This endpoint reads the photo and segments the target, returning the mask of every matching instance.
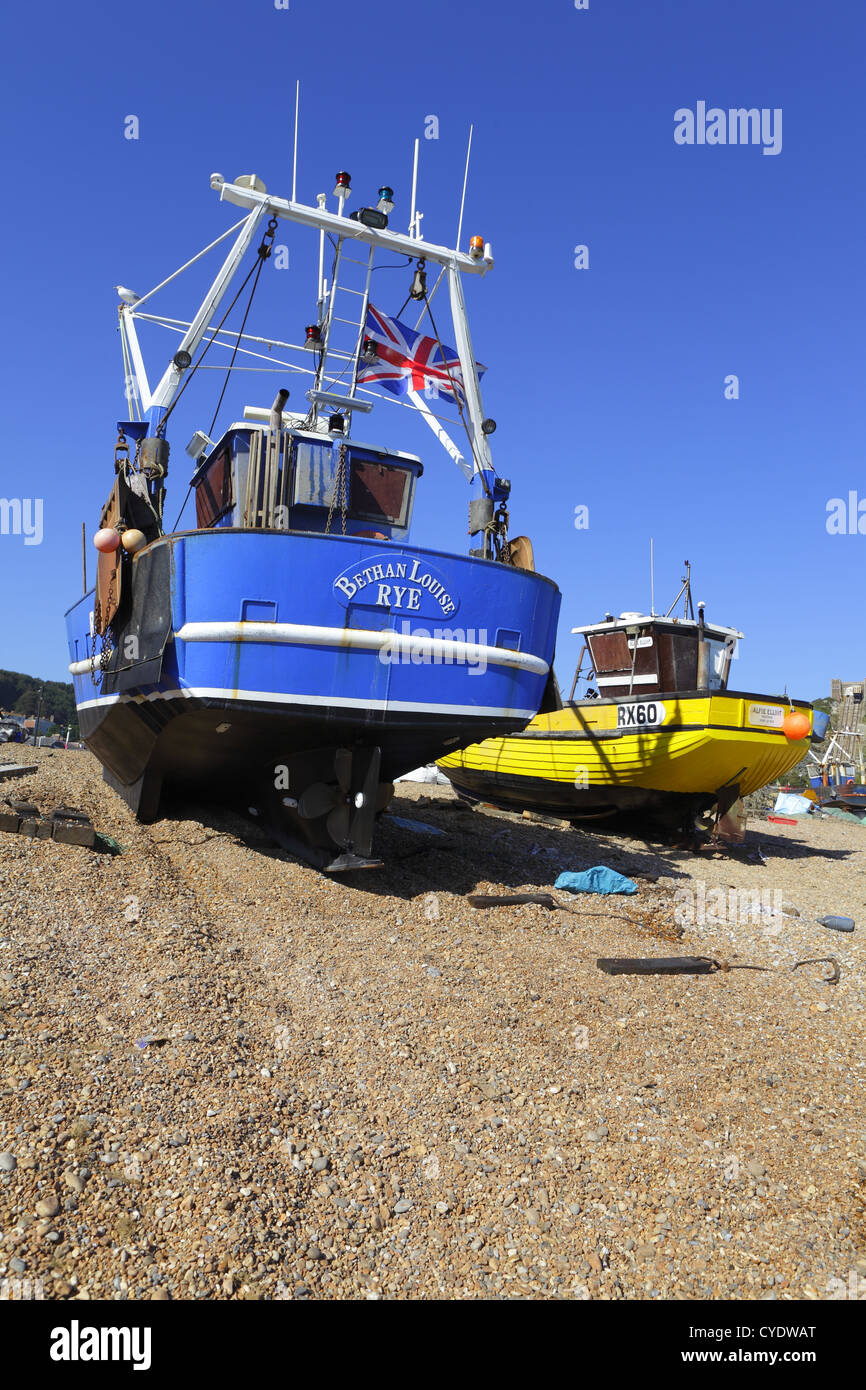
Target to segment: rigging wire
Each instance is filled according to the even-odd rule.
[[[256,263],[251,268],[225,312],[213,335],[205,345],[198,359],[189,372],[187,377],[160,421],[160,432],[164,431],[165,423],[171,415],[207,353],[214,340],[215,334],[219,332],[250,280],[255,274],[257,283],[261,267],[271,252],[267,242],[268,234],[272,242],[274,232],[270,228],[270,223],[258,251]],[[272,217],[271,222],[276,222]]]
[[[243,318],[226,372],[225,380],[208,430],[208,436],[212,433],[229,381],[240,346],[243,333],[252,304],[261,271],[270,252],[265,255],[260,253],[256,272]]]
[[[258,249],[256,263],[250,270],[219,324],[216,333],[220,329],[248,283],[253,278],[250,294],[244,315],[217,405],[208,433],[212,431],[225,393],[258,283],[262,268],[272,252],[270,247],[276,228],[276,218],[271,218],[268,228]],[[214,339],[215,333],[206,344],[198,360],[169,408],[160,422],[160,428],[164,427],[165,422],[191,379],[200,366]],[[191,481],[172,530],[175,530],[192,491]]]

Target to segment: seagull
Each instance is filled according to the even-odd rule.
[[[114,288],[122,301],[129,305],[132,305],[139,301],[140,297],[137,293],[121,285],[116,285]]]

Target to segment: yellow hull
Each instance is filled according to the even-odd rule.
[[[709,694],[700,693],[602,701],[586,701],[534,719],[523,732],[482,742],[443,758],[439,765],[461,793],[498,803],[561,812],[611,807],[623,810],[681,805],[684,797],[694,807],[713,805],[721,788],[737,785],[744,796],[782,777],[804,757],[809,737],[794,741],[785,736],[781,723],[791,704],[785,699],[727,692]],[[812,708],[797,700],[794,707],[808,715],[811,734]],[[636,723],[642,709],[646,723]]]

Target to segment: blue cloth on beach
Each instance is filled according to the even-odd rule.
[[[581,892],[600,894],[635,894],[638,888],[634,882],[621,874],[605,866],[595,866],[583,872],[562,872],[556,879],[554,887],[576,893]]]

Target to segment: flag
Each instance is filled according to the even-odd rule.
[[[359,362],[358,383],[369,386],[377,385],[399,395],[412,391],[423,392],[427,398],[464,402],[462,370],[456,350],[445,345],[441,348],[435,338],[423,336],[399,321],[388,317],[368,303],[364,335],[375,347],[378,359],[372,363]],[[486,369],[476,362],[476,370],[479,378]]]

